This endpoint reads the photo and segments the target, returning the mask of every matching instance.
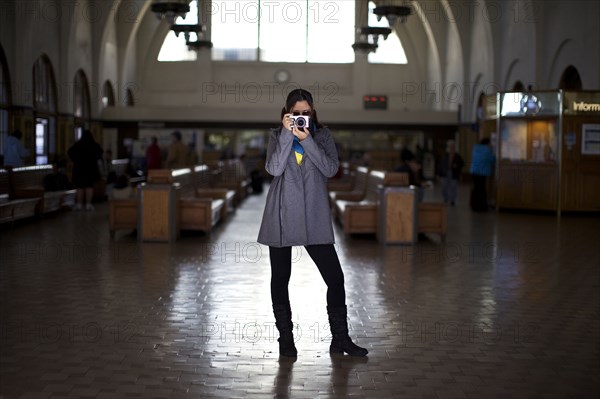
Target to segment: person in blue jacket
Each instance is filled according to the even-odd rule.
[[[3,155],[4,153],[4,166],[7,167],[14,167],[12,168],[20,167],[24,165],[23,159],[30,155],[30,151],[24,147],[21,141],[22,135],[21,131],[16,129],[11,136],[6,137],[4,144]]]
[[[473,211],[480,212],[484,212],[488,211],[488,207],[486,185],[486,178],[492,175],[495,161],[495,156],[490,145],[490,141],[489,138],[485,138],[473,147],[470,171],[473,181],[473,188],[471,194],[471,207]]]
[[[337,173],[339,166],[337,150],[329,129],[319,123],[311,94],[302,88],[290,92],[281,113],[281,126],[271,131],[267,152],[265,170],[274,177],[269,189],[257,242],[268,246],[271,265],[271,295],[276,325],[280,336],[278,340],[280,356],[297,356],[297,350],[294,343],[291,308],[289,300],[288,285],[291,273],[291,246],[304,246],[310,257],[316,264],[327,286],[327,309],[332,336],[330,353],[347,353],[354,356],[365,356],[369,351],[354,344],[348,334],[347,309],[345,300],[344,277],[334,245],[334,237],[326,181]],[[292,122],[292,116],[303,116],[309,118],[308,128],[300,128]]]

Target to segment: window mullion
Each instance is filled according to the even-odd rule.
[[[305,49],[305,62],[308,62],[308,58],[309,52],[308,54],[309,38],[309,0],[306,0],[306,25],[305,40],[306,44]]]
[[[258,0],[258,26],[257,37],[258,43],[256,51],[256,61],[260,62],[261,60],[261,56],[260,52],[261,46],[261,38],[260,31],[262,15],[261,10],[261,0]]]

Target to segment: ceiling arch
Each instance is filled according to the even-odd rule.
[[[569,65],[568,58],[564,57],[573,41],[571,38],[567,38],[559,44],[555,52],[551,62],[551,66],[549,70],[549,74],[547,78],[549,85],[558,85],[559,79],[556,79],[556,77],[561,75],[566,66]]]
[[[518,80],[522,79],[521,78],[512,76],[516,66],[520,61],[518,58],[513,60],[509,66],[504,79],[503,82],[503,87],[506,91],[507,90],[512,86],[511,82]]]

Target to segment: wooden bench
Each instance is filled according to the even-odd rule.
[[[343,191],[330,191],[329,194],[330,202],[335,215],[336,213],[335,201],[339,199],[349,201],[358,201],[362,200],[365,196],[367,187],[367,183],[369,172],[368,168],[364,167],[358,167],[354,173],[351,190]]]
[[[237,195],[236,191],[225,188],[216,188],[211,186],[211,182],[213,178],[213,174],[207,165],[196,165],[194,169],[192,176],[193,185],[195,189],[196,196],[200,198],[215,198],[224,200],[227,207],[224,207],[222,217],[223,219],[227,217],[227,212],[232,212],[235,210],[236,196]]]
[[[340,163],[338,174],[333,177],[328,179],[327,188],[329,192],[338,191],[342,191],[344,192],[351,191],[354,185],[355,171],[351,170],[350,166],[348,162]]]
[[[216,175],[216,180],[213,185],[216,188],[225,188],[229,190],[234,190],[236,193],[236,204],[238,204],[245,199],[248,195],[251,181],[246,172],[245,167],[239,159],[231,159],[233,160],[221,161],[217,164],[216,169],[218,172]]]
[[[129,199],[117,199],[109,198],[109,230],[111,238],[114,238],[117,230],[135,230],[138,226],[138,207],[139,199],[137,189],[134,193],[134,197]]]
[[[418,233],[430,233],[439,234],[443,242],[445,240],[447,232],[447,205],[443,203],[433,203],[423,202],[418,204],[417,227]]]
[[[394,187],[409,187],[409,174],[405,172],[386,172],[384,180],[384,185]]]
[[[376,233],[378,222],[379,186],[384,185],[385,176],[385,172],[381,171],[370,171],[367,180],[366,191],[363,197],[357,200],[354,198],[348,199],[344,196],[337,196],[335,200],[335,214],[338,220],[342,225],[345,234],[360,233]]]
[[[21,167],[12,169],[11,174],[12,192],[15,199],[25,199],[38,198],[39,200],[37,204],[36,213],[41,214],[60,210],[64,206],[69,206],[75,203],[76,190],[62,190],[49,192],[44,190],[44,180],[47,175],[54,173],[54,169],[52,165],[37,165],[33,166]]]
[[[38,198],[24,199],[11,199],[11,187],[10,182],[11,178],[9,170],[4,169],[0,169],[0,223],[11,223],[16,220],[35,216],[36,212],[36,208],[39,200]]]
[[[225,201],[215,195],[211,197],[198,197],[196,190],[193,184],[192,171],[188,168],[174,170],[160,169],[150,170],[148,176],[148,184],[172,184],[176,183],[180,185],[180,195],[179,226],[181,230],[187,230],[202,231],[209,234],[211,230],[221,219],[227,212]]]

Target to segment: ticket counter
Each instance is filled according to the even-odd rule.
[[[496,171],[497,205],[499,209],[505,208],[553,211],[600,211],[600,92],[572,92],[554,91],[550,92],[514,92],[497,94],[496,132],[497,136],[495,148],[497,159]]]

